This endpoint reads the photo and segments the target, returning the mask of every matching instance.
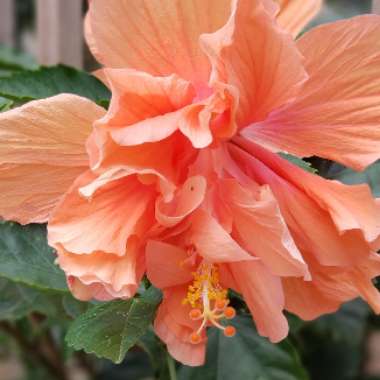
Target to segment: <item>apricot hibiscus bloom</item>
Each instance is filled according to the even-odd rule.
[[[378,101],[380,45],[380,17],[364,16],[318,27],[297,40],[293,39],[321,5],[319,0],[272,1],[268,0],[91,0],[86,22],[86,38],[93,53],[104,66],[99,75],[113,93],[108,112],[85,99],[67,94],[32,103],[0,115],[0,179],[3,191],[0,197],[0,215],[23,223],[48,221],[49,242],[57,251],[59,264],[66,273],[71,291],[77,298],[106,300],[133,296],[144,273],[165,294],[155,321],[155,330],[175,358],[190,366],[204,363],[207,326],[215,326],[231,337],[236,331],[223,321],[234,317],[235,312],[229,305],[228,288],[243,294],[260,334],[277,343],[289,333],[285,309],[307,320],[335,310],[344,302],[360,295],[380,313],[380,298],[370,279],[380,273],[376,251],[380,246],[380,208],[366,185],[348,186],[306,172],[275,154],[281,150],[300,156],[317,155],[360,170],[380,158],[380,105]]]

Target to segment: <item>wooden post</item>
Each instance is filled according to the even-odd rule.
[[[378,14],[380,14],[380,0],[372,0],[372,12]]]
[[[82,0],[37,0],[37,22],[38,44],[38,59],[40,64],[51,65],[62,63],[80,68],[83,66],[83,28],[82,5]]]
[[[15,36],[14,37],[15,29],[15,15],[14,10],[15,0],[0,0],[0,43],[9,46],[14,46]]]

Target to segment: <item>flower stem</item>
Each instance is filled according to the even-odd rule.
[[[175,363],[173,359],[170,355],[171,354],[167,353],[167,365],[168,363],[169,376],[170,380],[177,380],[177,376],[176,372]]]

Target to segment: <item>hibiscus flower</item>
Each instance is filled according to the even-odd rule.
[[[320,1],[224,0],[91,0],[86,22],[86,38],[93,53],[104,67],[97,74],[113,92],[108,112],[85,99],[67,94],[31,103],[0,115],[0,216],[23,223],[48,221],[49,243],[57,250],[58,262],[67,275],[69,287],[77,298],[106,300],[133,297],[144,274],[165,294],[153,327],[175,359],[192,366],[204,363],[207,327],[214,326],[230,338],[237,332],[228,322],[236,313],[229,304],[228,288],[243,294],[260,334],[277,343],[289,333],[284,309],[308,320],[336,310],[344,301],[360,296],[380,313],[380,296],[370,280],[380,273],[380,265],[376,250],[380,248],[380,208],[366,185],[349,186],[308,173],[277,155],[280,150],[304,157],[316,155],[361,170],[380,157],[380,104],[379,99],[380,17],[369,15],[320,26],[298,38],[294,38],[320,7]]]

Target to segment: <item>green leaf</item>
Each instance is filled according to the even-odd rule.
[[[309,329],[313,329],[315,333],[321,336],[323,335],[331,341],[340,341],[350,345],[360,345],[365,333],[367,320],[370,313],[370,310],[368,306],[364,301],[358,299],[342,305],[339,311],[331,314],[328,314],[317,319],[308,326]]]
[[[0,112],[3,112],[8,110],[12,107],[13,103],[13,101],[12,100],[1,97],[0,98]]]
[[[30,55],[16,51],[12,49],[2,45],[0,47],[0,69],[7,70],[19,70],[32,69],[36,69],[38,66],[36,62]]]
[[[64,274],[60,268],[54,263],[55,257],[54,250],[48,246],[46,236],[46,227],[43,225],[34,225],[22,226],[16,223],[10,222],[0,222],[0,276],[26,285],[42,289],[61,291],[68,291]]]
[[[141,337],[141,338],[137,344],[140,347],[148,354],[150,361],[155,373],[155,378],[158,380],[166,380],[170,378],[167,359],[169,354],[166,349],[165,345],[163,343],[156,335],[152,329],[149,329],[145,335]]]
[[[161,293],[156,289],[152,287],[139,297],[136,297],[126,301],[116,301],[94,306],[74,321],[70,327],[66,338],[66,342],[77,350],[83,349],[88,353],[93,353],[99,357],[103,357],[111,360],[116,363],[120,363],[124,358],[128,350],[136,344],[139,340],[147,331],[155,315],[156,309],[161,299]]]
[[[0,320],[16,320],[24,317],[33,312],[38,312],[46,316],[61,317],[62,306],[60,304],[60,295],[48,292],[45,292],[13,282],[4,278],[0,278]]]
[[[279,153],[280,156],[284,159],[290,162],[308,172],[315,174],[318,172],[317,169],[313,168],[311,164],[312,163],[307,162],[302,159],[292,155],[284,153]]]
[[[64,296],[62,301],[64,309],[67,315],[74,319],[78,317],[82,314],[86,312],[91,304],[87,302],[83,302],[76,299],[70,294],[68,294]]]
[[[0,79],[2,78],[11,76],[14,72],[15,71],[3,69],[0,68]]]
[[[375,197],[380,197],[380,160],[370,166],[364,171],[360,172],[356,172],[350,169],[338,164],[334,164],[330,166],[326,174],[326,178],[338,180],[344,183],[349,185],[365,183],[369,184]]]
[[[233,338],[227,338],[223,336],[223,333],[216,329],[209,329],[209,338],[207,352],[207,363],[202,367],[195,367],[195,368],[183,366],[179,372],[179,380],[252,380],[302,380],[309,379],[299,360],[297,353],[291,344],[286,340],[278,344],[272,344],[266,339],[259,336],[254,327],[250,316],[238,316],[230,323],[235,326],[237,330],[237,335]]]
[[[298,338],[301,342],[303,349],[302,353],[303,357],[303,361],[311,373],[313,378],[326,380],[347,379],[356,379],[360,377],[360,370],[365,357],[365,353],[363,347],[365,341],[368,316],[370,312],[369,308],[362,300],[355,300],[342,306],[338,312],[324,316],[310,323],[302,329],[302,332]]]
[[[102,369],[100,374],[95,379],[102,380],[172,380],[167,377],[166,379],[159,379],[154,376],[154,371],[150,363],[148,355],[144,351],[135,349],[137,350],[130,350],[127,354],[121,365],[116,365],[109,361],[102,361],[101,366]]]
[[[286,312],[285,314],[287,318],[289,326],[290,334],[297,334],[307,323],[294,314],[290,313],[291,312]]]
[[[107,106],[110,98],[110,94],[107,88],[95,77],[85,72],[77,70],[73,68],[62,65],[51,67],[42,67],[37,70],[32,70],[15,73],[10,77],[0,78],[0,96],[14,100],[26,102],[31,100],[42,99],[62,93],[67,93],[76,94],[90,99],[103,106]]]

